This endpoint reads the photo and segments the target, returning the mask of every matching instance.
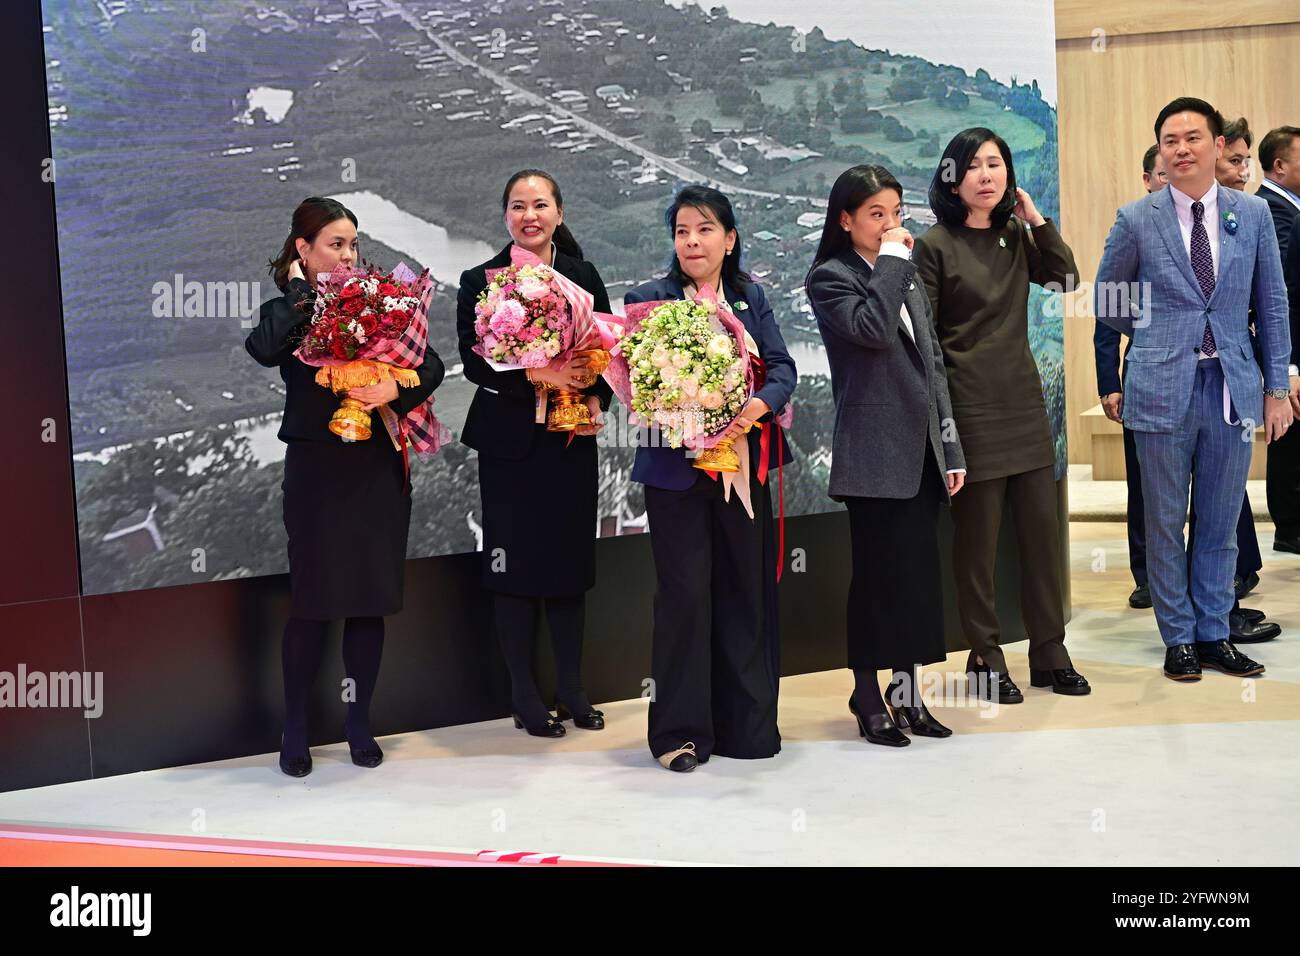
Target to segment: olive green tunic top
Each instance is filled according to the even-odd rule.
[[[965,453],[968,482],[1016,475],[1054,464],[1055,452],[1039,374],[1028,340],[1028,284],[1058,283],[1065,289],[1078,280],[1074,256],[1051,221],[1030,229],[1013,216],[1004,227],[983,229],[935,224],[917,240],[914,258],[930,300],[944,358],[958,437]]]

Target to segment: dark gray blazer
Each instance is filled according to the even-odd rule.
[[[807,293],[826,347],[836,409],[829,493],[836,501],[848,496],[906,499],[915,496],[921,487],[924,443],[928,440],[942,472],[966,468],[950,402],[942,353],[936,337],[928,297],[915,278],[917,265],[898,256],[880,256],[874,271],[852,248],[814,268],[807,281]],[[916,339],[909,337],[900,318],[900,307],[906,303]]]

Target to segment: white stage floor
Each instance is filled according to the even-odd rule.
[[[1030,688],[1021,644],[1010,646],[1009,661],[1028,701],[987,716],[975,706],[935,707],[936,716],[956,731],[949,740],[918,739],[901,751],[862,743],[845,705],[852,679],[846,670],[788,678],[782,684],[783,752],[772,760],[742,761],[716,757],[692,774],[671,774],[654,763],[644,743],[644,700],[602,704],[610,728],[596,733],[573,730],[561,741],[533,739],[503,720],[383,739],[387,760],[375,771],[352,767],[344,745],[314,749],[315,771],[302,781],[283,777],[271,755],[0,794],[0,821],[37,827],[80,828],[194,836],[197,818],[206,837],[438,851],[530,851],[581,860],[707,864],[802,864],[1293,865],[1300,860],[1300,830],[1291,825],[1300,771],[1300,557],[1271,553],[1271,525],[1259,526],[1265,564],[1261,586],[1245,603],[1266,610],[1285,630],[1279,640],[1242,648],[1269,667],[1265,678],[1245,682],[1209,671],[1198,685],[1178,685],[1160,676],[1163,653],[1150,611],[1131,611],[1122,524],[1089,522],[1072,525],[1074,615],[1067,638],[1076,665],[1095,685],[1089,698],[1066,698]],[[1199,824],[1195,841],[1172,835],[1204,821],[1231,821],[1228,835]],[[952,654],[946,668],[956,672],[965,660]]]

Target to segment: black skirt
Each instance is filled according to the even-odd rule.
[[[927,445],[920,489],[911,499],[848,497],[844,499],[849,512],[852,547],[852,573],[847,612],[848,667],[856,670],[909,669],[916,665],[935,663],[945,659],[941,572],[937,535],[937,515],[943,496],[943,478]]]
[[[404,463],[376,414],[371,438],[365,442],[289,441],[284,469],[284,519],[289,541],[292,617],[321,620],[394,614],[402,609],[404,573],[411,506],[410,496],[404,493]]]
[[[485,589],[495,592],[536,597],[577,595],[590,589],[595,584],[595,546],[598,486],[597,449],[595,436],[574,436],[570,444],[568,434],[549,432],[539,423],[531,451],[522,459],[503,459],[480,452],[478,457],[483,529],[482,582]]]

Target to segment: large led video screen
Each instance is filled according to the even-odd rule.
[[[1058,215],[1058,172],[1053,13],[1051,0],[1010,0],[990,10],[958,0],[845,2],[738,0],[723,7],[657,0],[248,0],[44,0],[44,36],[83,584],[91,594],[275,573],[288,569],[281,494],[284,448],[276,436],[285,396],[278,372],[255,365],[242,345],[261,302],[277,294],[266,267],[287,236],[292,208],[307,195],[335,196],[356,213],[364,258],[428,268],[437,281],[429,338],[449,370],[435,397],[438,416],[458,434],[475,387],[463,378],[455,342],[455,299],[460,271],[492,257],[508,240],[501,217],[501,186],[515,169],[542,166],[562,184],[567,222],[606,281],[617,311],[626,290],[664,271],[672,251],[663,211],[684,181],[710,182],[733,198],[749,272],[763,283],[800,372],[791,437],[798,460],[783,474],[787,516],[838,509],[826,495],[833,414],[826,356],[801,284],[816,246],[831,182],[849,164],[881,162],[903,182],[909,227],[918,234],[934,221],[924,195],[945,143],[958,129],[988,125],[1012,145],[1019,181],[1047,217]],[[473,550],[480,541],[475,453],[454,442],[414,467],[410,558]],[[597,536],[643,532],[646,524],[642,490],[628,478],[633,454],[622,428],[602,433]],[[1058,475],[1065,471],[1063,337],[1057,297],[1036,288],[1031,291],[1031,335],[1057,443]]]

